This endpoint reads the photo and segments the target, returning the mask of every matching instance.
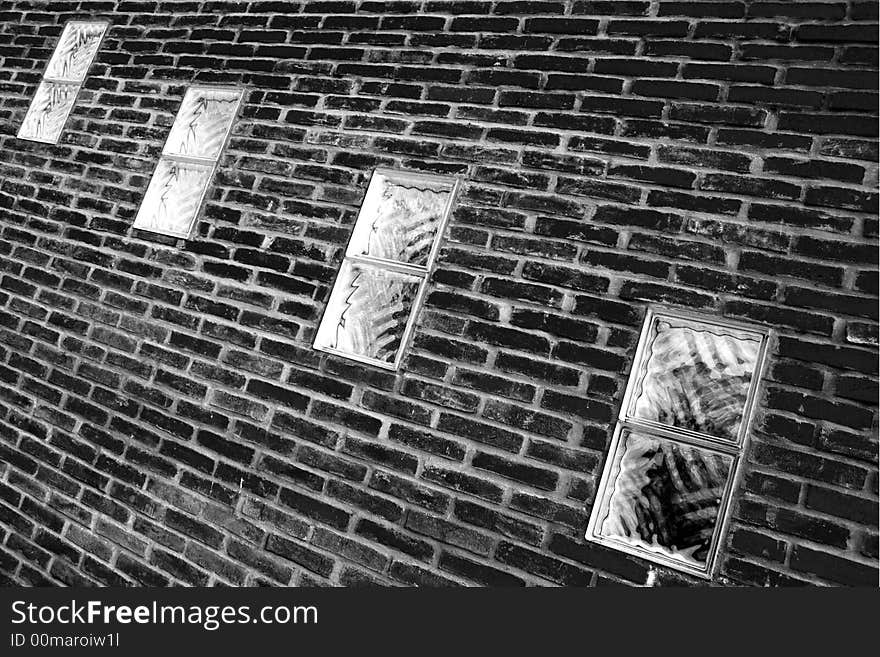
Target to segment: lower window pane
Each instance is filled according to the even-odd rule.
[[[624,429],[611,457],[612,463],[602,499],[597,501],[600,511],[594,532],[597,536],[627,544],[636,549],[660,554],[698,569],[706,568],[727,482],[733,468],[733,457],[706,449]]]
[[[152,231],[172,236],[187,237],[194,221],[211,174],[211,167],[179,162],[162,158],[154,173],[134,223],[134,228]]]
[[[69,115],[74,106],[79,89],[79,85],[75,84],[48,82],[44,81],[40,84],[18,133],[19,138],[49,143],[57,143]]]
[[[316,347],[340,352],[351,356],[393,365],[404,340],[407,326],[422,279],[416,276],[346,260],[342,265],[315,340]]]

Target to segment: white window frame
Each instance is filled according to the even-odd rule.
[[[766,329],[709,315],[654,306],[647,310],[623,400],[592,507],[585,537],[589,541],[706,579],[712,579],[717,568],[720,549],[729,527],[732,497],[742,476],[742,468],[757,400],[757,395],[764,373],[770,336]],[[609,487],[613,485],[615,458],[625,432],[631,432],[728,456],[732,461],[725,488],[719,507],[705,567],[700,568],[683,560],[611,537],[601,535],[599,531]],[[632,412],[632,407],[648,352],[654,325],[661,318],[712,325],[724,329],[752,334],[760,343],[737,435],[734,440],[726,439],[636,417]]]
[[[442,245],[446,229],[462,183],[460,176],[419,173],[377,166],[373,171],[342,261],[333,284],[313,341],[313,349],[363,363],[394,371],[398,370],[406,352],[420,311],[426,295],[429,280],[434,270],[437,256]],[[414,298],[394,361],[389,362],[319,344],[322,326],[329,319],[328,312],[333,294],[340,279],[340,273],[348,263],[361,264],[380,269],[397,272],[420,278],[419,288]],[[364,226],[373,207],[368,205],[373,187],[382,178],[408,184],[429,183],[451,185],[450,193],[443,213],[438,223],[426,264],[422,266],[359,254],[354,252],[359,236],[365,233]]]
[[[111,26],[111,21],[105,20],[74,19],[66,22],[47,62],[39,83],[23,120],[16,135],[20,139],[39,143],[58,144],[68,125],[70,117],[78,102],[81,90],[98,55]],[[52,84],[77,86],[72,101],[69,105],[65,118],[55,140],[38,138],[21,135],[28,117],[38,96],[40,88],[47,83]],[[82,25],[103,26],[103,31],[97,47],[84,70],[82,78],[65,78],[46,75],[50,70],[50,66],[57,53],[58,48],[64,41],[65,34],[76,25]]]
[[[167,133],[159,159],[151,174],[132,227],[133,229],[171,237],[189,239],[201,214],[209,191],[212,187],[221,160],[226,151],[233,129],[244,104],[245,87],[234,85],[191,84],[187,87],[182,97],[173,122]],[[184,165],[189,164],[208,169],[207,181],[202,191],[187,229],[181,231],[163,230],[137,225],[150,185],[163,162],[172,162]],[[180,111],[184,108],[188,94],[197,91],[237,92],[236,106],[227,126],[216,158],[203,157],[166,152],[170,138],[180,116]]]

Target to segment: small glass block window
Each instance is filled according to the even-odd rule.
[[[242,99],[242,92],[237,88],[197,86],[187,90],[164,147],[134,222],[134,228],[175,237],[189,237],[231,130]]]
[[[766,332],[731,322],[653,309],[647,315],[620,414],[587,529],[587,539],[704,577],[711,578],[731,496],[746,439],[767,343]]]
[[[421,303],[458,187],[458,180],[441,176],[376,169],[372,176],[338,275],[314,341],[316,349],[393,370],[399,367]]]
[[[19,130],[17,136],[22,139],[52,144],[57,144],[91,65],[100,47],[101,42],[109,26],[108,22],[71,21],[66,24]]]

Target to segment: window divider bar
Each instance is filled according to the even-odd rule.
[[[44,76],[41,82],[46,82],[58,84],[64,84],[82,86],[84,83],[85,79],[63,78]]]
[[[411,275],[422,278],[427,278],[429,271],[427,268],[385,259],[362,255],[346,255],[345,259],[373,266]]]
[[[186,163],[200,165],[207,167],[214,167],[218,160],[211,158],[205,158],[196,156],[169,154],[161,154],[160,159],[164,158],[165,159],[177,161],[182,163]]]
[[[626,428],[634,432],[643,433],[660,437],[695,446],[736,456],[742,452],[742,445],[734,442],[722,442],[718,439],[706,437],[701,434],[695,434],[691,432],[685,433],[673,427],[671,428],[656,424],[643,422],[631,418],[624,420],[618,420],[618,425],[622,428]]]

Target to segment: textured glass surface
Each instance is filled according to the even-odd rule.
[[[201,199],[210,180],[212,167],[179,162],[162,158],[159,162],[152,178],[134,223],[135,228],[184,237],[188,236],[200,205]]]
[[[700,569],[706,565],[728,478],[732,470],[733,457],[697,447],[624,430],[614,454],[608,485],[599,503],[601,511],[597,528],[598,535],[679,560]]]
[[[67,24],[45,72],[45,77],[69,81],[82,82],[85,78],[89,67],[100,46],[101,40],[107,27],[105,23],[88,23],[75,22]]]
[[[74,106],[79,88],[78,84],[48,82],[44,81],[39,86],[18,133],[19,138],[52,143],[57,143],[69,115]]]
[[[737,440],[742,421],[749,388],[760,350],[761,340],[742,331],[731,331],[711,325],[659,316],[655,321],[649,340],[630,412],[633,417],[693,431],[728,440]]]
[[[319,348],[328,348],[355,356],[377,360],[389,364],[393,364],[404,339],[406,328],[422,278],[351,261],[345,261],[342,266],[316,337],[315,346]]]
[[[420,178],[406,179],[405,175],[395,179],[378,173],[373,176],[356,225],[348,251],[348,255],[364,255],[422,267],[426,268],[438,228],[444,216],[454,184],[444,181],[430,182]]]
[[[216,159],[219,157],[239,104],[241,93],[237,90],[191,87],[187,91],[170,132],[163,151],[164,154]]]

